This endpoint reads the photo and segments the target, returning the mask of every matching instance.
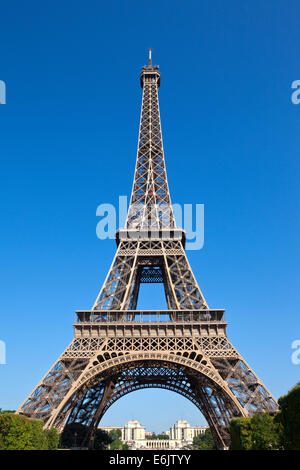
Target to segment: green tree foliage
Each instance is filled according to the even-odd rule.
[[[165,434],[160,434],[156,435],[155,433],[151,433],[153,434],[149,436],[147,434],[146,439],[154,440],[158,439],[163,440],[168,440],[169,438],[169,436]]]
[[[94,449],[97,450],[104,450],[108,448],[108,447],[112,442],[112,440],[108,433],[104,431],[101,429],[97,429],[95,434],[94,443]]]
[[[279,427],[275,421],[274,422],[274,417],[267,413],[260,413],[254,415],[251,419],[252,446],[252,450],[274,450],[279,448]]]
[[[47,442],[46,433],[43,432],[43,423],[42,421],[32,420],[31,424],[32,444],[33,448],[35,449],[46,450],[47,448]]]
[[[50,429],[45,431],[45,433],[47,441],[47,449],[50,450],[55,450],[58,448],[60,439],[60,435],[59,434],[55,428],[50,428]]]
[[[230,434],[231,444],[230,448],[233,450],[250,450],[252,445],[251,428],[250,426],[251,420],[250,418],[233,418],[230,423]]]
[[[44,450],[57,448],[58,444],[58,435],[55,430],[51,430],[51,434],[52,436],[56,435],[56,447],[54,447],[54,441],[49,441],[48,432],[43,430],[43,422],[35,419],[31,419],[21,415],[17,415],[11,412],[2,412],[0,415],[0,449],[5,450]]]
[[[120,429],[112,429],[108,434],[109,437],[111,441],[109,448],[112,450],[117,450],[122,449],[123,443],[122,445],[121,436],[122,434]]]
[[[2,413],[0,416],[0,432],[2,444],[2,448],[8,450],[33,450],[32,440],[31,425],[30,421],[26,418],[22,416],[16,415],[9,413]]]
[[[110,449],[113,450],[117,450],[122,449],[122,441],[119,439],[117,439],[113,441],[110,445]]]
[[[87,427],[85,425],[78,423],[72,423],[65,426],[61,436],[61,441],[60,446],[64,448],[74,448],[80,447],[84,445],[87,445],[84,441],[88,431]]]
[[[129,447],[125,444],[123,445],[121,440],[121,436],[122,434],[120,429],[113,429],[109,431],[109,433],[106,432],[101,429],[97,429],[95,436],[94,445],[94,449],[99,450],[109,449],[116,450],[123,449],[125,450]]]
[[[193,440],[193,446],[192,444],[193,449],[202,450],[213,450],[215,447],[212,435],[210,429],[206,429],[205,433],[204,434],[200,434],[194,437]]]
[[[109,431],[109,434],[108,434],[112,441],[119,439],[120,439],[122,434],[120,429],[113,429]]]
[[[275,422],[274,417],[267,413],[258,413],[249,418],[235,418],[231,420],[230,426],[231,448],[233,450],[273,450],[279,448],[279,425]]]
[[[300,381],[293,389],[289,391],[286,395],[281,397],[278,401],[280,406],[280,412],[276,415],[275,420],[280,426],[280,443],[283,449],[288,450],[300,450]]]

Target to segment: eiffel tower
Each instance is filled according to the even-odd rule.
[[[74,339],[16,412],[32,417],[42,419],[46,429],[54,427],[61,432],[67,424],[79,423],[85,426],[86,435],[78,445],[87,446],[93,441],[93,437],[101,419],[110,406],[123,396],[133,391],[152,387],[166,389],[179,393],[194,403],[202,413],[210,427],[217,449],[226,449],[229,445],[229,424],[232,417],[247,416],[257,412],[276,412],[278,408],[277,402],[228,339],[223,309],[210,309],[196,281],[185,252],[185,231],[176,226],[169,193],[163,149],[158,94],[160,83],[159,66],[153,66],[150,49],[148,65],[143,67],[139,77],[143,93],[136,165],[131,199],[125,226],[116,233],[117,251],[102,288],[91,310],[79,310],[74,325]],[[136,309],[141,283],[163,283],[168,309],[151,311]],[[152,409],[155,414],[155,402]]]

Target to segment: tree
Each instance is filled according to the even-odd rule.
[[[275,418],[275,420],[278,424],[280,428],[280,443],[283,449],[288,450],[300,450],[300,381],[286,395],[279,398],[278,402],[280,407],[280,411]]]
[[[204,434],[200,434],[198,435],[193,438],[193,446],[192,444],[193,449],[204,450],[213,450],[215,447],[212,435],[210,429],[206,429]]]
[[[274,421],[274,417],[267,413],[258,413],[248,418],[235,418],[231,420],[230,427],[231,444],[230,448],[233,450],[273,450],[279,448],[279,425]]]
[[[169,435],[163,433],[156,435],[155,432],[151,432],[153,433],[149,436],[148,434],[146,437],[146,439],[157,440],[155,439],[163,440],[167,440],[169,439]]]
[[[43,422],[41,421],[33,420],[32,418],[31,423],[31,441],[33,449],[45,450],[48,448],[47,445],[47,441],[46,434],[43,430]]]
[[[40,420],[30,418],[10,412],[2,412],[0,415],[0,449],[4,450],[40,450],[55,449],[58,445],[59,437],[55,429],[51,429],[48,431],[43,431],[43,422]],[[55,442],[52,438],[51,444],[48,436],[57,436]]]
[[[88,428],[84,425],[80,423],[70,423],[65,426],[61,436],[61,441],[60,446],[64,448],[80,447],[87,444],[84,442],[88,431]]]
[[[252,416],[251,420],[252,444],[251,450],[273,450],[278,449],[279,445],[279,428],[277,424],[274,420],[274,417],[267,413],[259,413]]]
[[[50,429],[45,431],[46,438],[47,442],[47,449],[50,450],[55,450],[58,448],[60,439],[60,435],[59,434],[55,428],[50,428]]]
[[[117,439],[113,441],[110,445],[110,449],[113,450],[118,450],[122,448],[122,441],[119,439]]]
[[[107,449],[110,444],[112,443],[112,439],[111,438],[106,431],[105,431],[101,429],[97,429],[95,433],[94,444],[94,449],[97,450],[103,450]]]
[[[249,418],[233,418],[230,423],[230,437],[231,441],[230,450],[250,450],[252,445],[251,425],[250,427],[251,419]]]
[[[121,436],[122,434],[120,429],[112,429],[109,433],[108,435],[111,440],[111,442],[109,448],[113,450],[122,449],[122,445]]]
[[[3,449],[10,450],[33,450],[32,442],[31,425],[30,421],[23,416],[17,415],[10,413],[2,413],[0,416],[0,425],[1,445]]]
[[[109,436],[112,440],[113,441],[119,439],[120,439],[122,434],[120,429],[112,429],[111,431],[110,429],[108,436],[109,434]]]

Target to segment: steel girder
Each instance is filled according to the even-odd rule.
[[[154,269],[158,268],[162,273],[165,290],[167,304],[169,309],[208,309],[207,304],[190,267],[181,241],[177,240],[154,240],[132,241],[124,240],[119,243],[116,255],[106,280],[93,306],[93,310],[136,310],[139,287],[141,280],[139,275],[141,268],[146,267]],[[152,282],[150,277],[147,282]]]
[[[126,393],[131,392],[133,383],[130,377],[133,369],[142,373],[134,384],[135,390],[147,386],[167,388],[182,394],[192,401],[202,412],[213,430],[215,439],[219,446],[226,446],[228,442],[228,422],[231,417],[239,415],[245,416],[254,412],[274,412],[278,409],[276,401],[226,338],[213,337],[195,338],[167,337],[127,338],[103,338],[75,338],[53,367],[18,411],[26,415],[43,419],[47,428],[54,426],[61,431],[67,422],[80,422],[89,427],[89,436],[109,406]],[[154,371],[161,368],[173,370],[172,377],[178,373],[177,386],[172,389],[164,377],[153,381],[141,380],[146,376],[144,371],[145,366],[149,376],[156,376]],[[178,385],[184,374],[190,378],[188,394]],[[114,387],[111,394],[107,395],[107,385],[113,383]]]

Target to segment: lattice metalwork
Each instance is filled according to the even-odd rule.
[[[166,389],[180,394],[195,404],[204,415],[210,425],[215,439],[219,446],[228,445],[228,427],[231,418],[239,415],[239,409],[227,398],[222,389],[205,376],[193,374],[183,366],[159,361],[143,361],[138,363],[127,364],[125,368],[118,370],[115,375],[110,375],[109,381],[105,380],[90,388],[81,398],[78,405],[74,408],[68,419],[68,424],[79,423],[87,426],[87,433],[82,445],[86,445],[96,429],[102,417],[111,405],[127,394],[141,389],[154,388]],[[102,397],[105,389],[105,401]],[[84,407],[79,405],[85,401]]]
[[[93,310],[135,310],[137,305],[139,286],[141,282],[153,282],[153,276],[146,278],[147,269],[152,273],[160,273],[160,278],[155,281],[164,283],[167,304],[169,309],[207,309],[208,306],[194,276],[187,259],[182,243],[175,240],[160,240],[158,241],[121,241],[118,247],[116,255],[106,280],[93,306]]]
[[[157,66],[153,66],[150,57],[148,66],[143,67],[141,74],[141,85],[143,89],[143,94],[137,157],[135,173],[130,206],[126,223],[126,227],[132,229],[175,227],[175,221],[171,204],[166,172],[163,147],[161,128],[158,94],[158,88],[160,84],[160,74]]]
[[[174,391],[186,397],[199,408],[207,420],[218,448],[227,448],[229,443],[228,425],[233,416],[244,416],[261,411],[276,412],[278,408],[276,401],[227,338],[224,310],[210,310],[194,276],[185,253],[184,244],[184,232],[176,227],[171,205],[164,160],[158,100],[158,90],[160,79],[159,67],[154,67],[150,56],[148,66],[142,68],[141,77],[143,97],[136,168],[130,206],[125,227],[116,233],[117,251],[103,286],[91,310],[77,312],[77,319],[74,324],[74,339],[50,370],[20,407],[17,412],[43,419],[46,428],[53,426],[62,431],[66,423],[79,423],[86,426],[86,435],[81,445],[86,445],[92,441],[94,432],[107,409],[120,398],[130,392],[149,387],[162,388]],[[168,309],[164,311],[136,311],[140,283],[163,283]]]

